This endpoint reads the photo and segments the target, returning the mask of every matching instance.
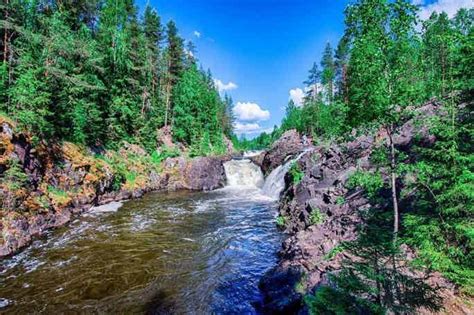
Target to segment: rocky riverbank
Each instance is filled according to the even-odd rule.
[[[35,143],[30,135],[16,131],[14,123],[5,118],[0,119],[0,173],[3,179],[0,183],[1,213],[0,229],[1,233],[0,246],[0,256],[8,255],[29,244],[34,236],[42,235],[46,230],[66,224],[76,214],[86,211],[92,207],[110,202],[141,197],[145,192],[163,190],[211,190],[221,187],[225,184],[225,175],[223,164],[230,157],[200,157],[191,159],[183,157],[169,157],[162,160],[163,156],[150,155],[143,149],[135,145],[124,143],[122,148],[116,151],[82,148],[71,143],[55,144]]]
[[[359,188],[352,188],[348,183],[349,177],[357,171],[373,172],[376,168],[369,156],[375,149],[389,140],[383,128],[371,135],[354,136],[354,140],[343,143],[327,143],[317,145],[308,150],[295,164],[295,169],[301,176],[297,181],[292,174],[285,175],[286,187],[281,199],[279,214],[288,235],[282,246],[279,264],[267,273],[261,281],[260,286],[264,294],[264,312],[271,314],[306,314],[307,310],[303,300],[304,296],[314,292],[324,285],[331,285],[329,276],[341,269],[341,261],[352,258],[343,250],[338,250],[340,244],[356,239],[358,227],[362,221],[364,211],[372,206],[365,192]],[[436,140],[425,126],[419,122],[432,116],[438,111],[438,105],[433,102],[413,111],[415,115],[401,126],[392,138],[396,148],[413,160],[417,158],[412,149],[414,145],[425,147],[431,146]],[[261,165],[266,173],[282,162],[302,151],[301,141],[295,131],[285,133],[262,158]],[[472,309],[459,298],[455,287],[438,273],[432,273],[426,281],[432,286],[437,287],[445,309],[454,314],[468,314]],[[415,255],[409,247],[402,246],[408,260]],[[381,171],[383,181],[389,181],[389,170],[385,169]],[[400,202],[408,206],[411,196],[404,196]],[[389,191],[386,198],[387,207],[391,200]],[[409,178],[401,178],[398,184],[402,185]],[[429,311],[420,309],[419,313],[432,313]]]

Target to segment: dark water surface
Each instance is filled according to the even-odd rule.
[[[275,227],[276,203],[259,194],[257,190],[225,189],[207,193],[152,193],[141,199],[127,202],[116,212],[90,213],[75,220],[68,226],[53,231],[20,253],[0,262],[0,304],[8,304],[0,312],[21,314],[34,313],[55,314],[59,313],[192,314],[252,314],[256,313],[253,305],[260,300],[258,282],[263,273],[276,263],[276,253],[280,246],[282,236]]]

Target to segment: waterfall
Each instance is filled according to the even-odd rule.
[[[284,177],[289,170],[292,164],[300,159],[307,151],[304,151],[295,158],[290,160],[274,169],[265,180],[261,170],[259,167],[248,159],[232,160],[224,163],[224,167],[227,179],[227,187],[254,188],[261,188],[261,194],[277,200],[285,187]]]
[[[285,187],[285,183],[284,178],[286,174],[289,170],[292,164],[300,159],[307,151],[301,153],[295,158],[290,160],[274,169],[267,177],[262,188],[263,194],[264,194],[274,199],[279,199],[281,193]]]
[[[224,163],[224,167],[227,179],[227,186],[232,186],[252,188],[258,188],[262,186],[264,181],[263,173],[260,168],[248,159],[244,159],[240,160],[232,160]]]

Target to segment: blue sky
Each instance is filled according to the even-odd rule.
[[[346,0],[149,0],[150,5],[156,8],[164,23],[171,19],[175,21],[183,38],[193,41],[197,48],[197,57],[205,69],[210,68],[214,77],[220,80],[237,105],[236,113],[239,118],[237,129],[250,131],[246,135],[251,137],[280,123],[292,89],[302,88],[309,69],[314,61],[318,62],[325,45],[328,41],[335,47],[344,30],[344,8],[352,1]],[[464,2],[472,4],[471,0],[445,0],[431,1],[413,0],[418,4],[424,5],[427,9],[436,5],[450,8]],[[138,3],[142,9],[148,1],[139,0]]]

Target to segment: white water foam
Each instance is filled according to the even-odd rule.
[[[233,186],[253,188],[262,186],[264,182],[263,174],[260,168],[248,159],[244,159],[242,160],[232,160],[224,163],[224,167],[227,179],[227,186]]]
[[[284,177],[291,167],[293,163],[299,160],[307,151],[303,151],[305,152],[300,153],[297,157],[288,161],[284,164],[280,165],[276,168],[268,175],[262,188],[263,193],[268,196],[274,199],[278,199],[281,193],[285,187]]]
[[[93,207],[89,210],[89,213],[94,213],[92,214],[101,213],[114,212],[118,211],[118,209],[122,207],[123,203],[121,202],[111,202],[109,203],[104,205]]]
[[[224,164],[227,180],[227,186],[220,191],[226,191],[230,193],[234,192],[234,195],[241,195],[245,194],[246,198],[259,199],[267,199],[278,200],[281,193],[285,186],[284,178],[293,163],[299,160],[308,150],[305,150],[296,157],[277,167],[264,179],[261,169],[254,163],[247,159],[229,161]],[[245,189],[245,193],[241,191]]]

